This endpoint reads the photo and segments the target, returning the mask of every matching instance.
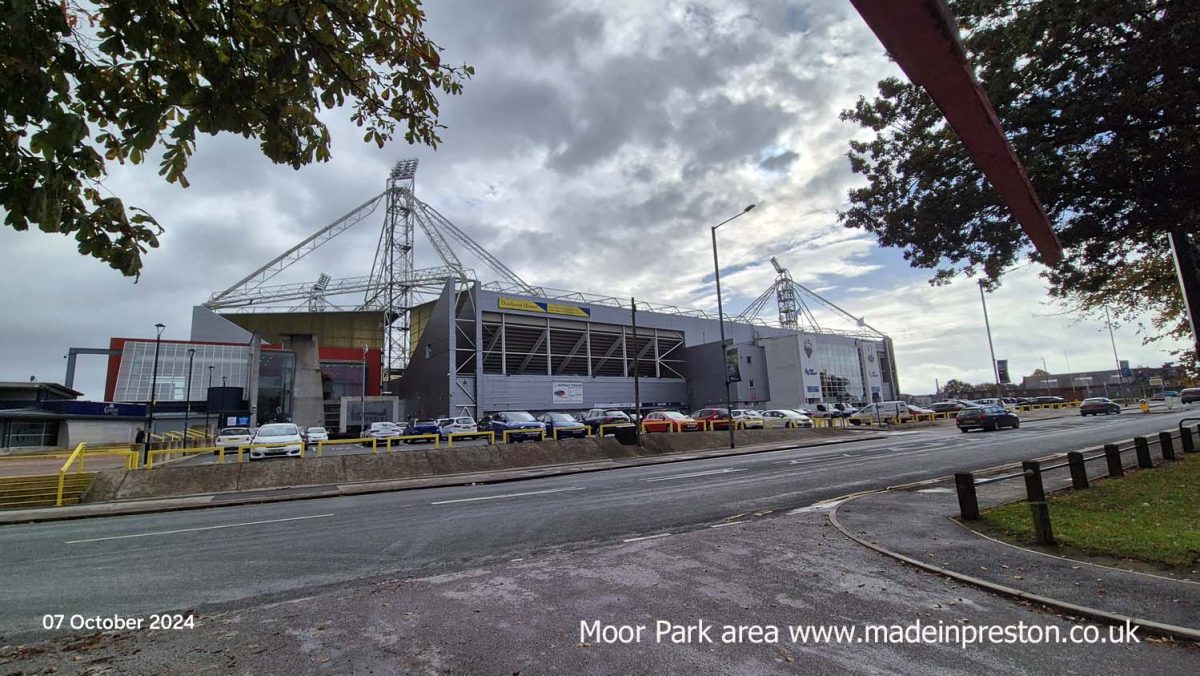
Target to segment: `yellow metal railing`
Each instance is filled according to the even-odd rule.
[[[84,468],[84,460],[86,444],[80,443],[64,464],[59,471],[57,491],[56,506],[62,506],[63,502],[63,495],[66,475],[72,465],[78,462],[78,467],[74,473],[82,473]]]
[[[509,436],[518,434],[525,435],[530,433],[535,430],[527,429],[505,430],[502,433],[502,439],[505,444],[509,443]],[[539,435],[539,441],[544,441],[546,436],[544,428],[537,431]]]
[[[602,424],[598,426],[597,435],[599,437],[603,437],[607,434],[606,429],[613,429],[621,427],[630,427],[634,425],[629,422],[624,423],[618,423]]]
[[[471,438],[476,439],[486,437],[489,445],[495,445],[495,432],[490,431],[462,432],[456,432],[450,433],[447,437],[447,448],[453,447],[453,443],[456,438],[466,439]]]
[[[372,448],[372,453],[376,453],[377,449],[378,439],[374,437],[367,437],[363,438],[346,439],[328,440],[324,440],[317,442],[317,452],[316,457],[322,458],[325,445],[336,445],[362,443],[370,443]]]
[[[555,441],[559,441],[559,432],[565,430],[555,427],[552,433],[552,436]],[[586,426],[583,427],[585,434],[585,438],[590,438],[592,435],[590,427]],[[574,428],[569,428],[565,431],[574,431]]]
[[[404,435],[393,437],[387,437],[385,440],[385,450],[389,452],[393,449],[391,447],[393,441],[401,441],[432,440],[435,448],[440,448],[440,435],[436,433],[431,433],[427,434]]]

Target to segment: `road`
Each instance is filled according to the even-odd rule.
[[[6,571],[0,606],[0,641],[37,633],[45,613],[134,615],[227,604],[240,605],[276,595],[296,595],[355,580],[455,570],[483,563],[714,526],[736,515],[772,510],[780,512],[853,492],[997,465],[1169,429],[1188,413],[1057,419],[1025,422],[1019,430],[964,434],[949,426],[895,433],[887,439],[639,467],[494,485],[465,486],[180,512],[0,527],[0,569]]]

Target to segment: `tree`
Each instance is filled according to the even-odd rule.
[[[1050,0],[961,0],[950,2],[965,31],[964,45],[1064,246],[1066,260],[1044,272],[1051,294],[1076,312],[1099,317],[1107,305],[1120,317],[1131,320],[1149,310],[1151,325],[1138,327],[1147,340],[1187,336],[1189,331],[1165,235],[1168,228],[1200,232],[1200,196],[1194,188],[1200,180],[1200,55],[1192,44],[1200,29],[1200,4],[1184,0],[1094,0],[1085,3]],[[1023,241],[1021,231],[922,89],[891,77],[878,83],[878,98],[861,100],[842,115],[870,132],[870,138],[850,142],[851,170],[868,178],[869,185],[849,192],[850,206],[838,216],[845,226],[873,232],[881,245],[901,248],[912,266],[935,270],[931,283],[942,284],[957,276],[981,273],[993,288],[1005,271],[1026,257],[1039,258]]]
[[[941,390],[942,395],[948,398],[957,398],[962,397],[969,393],[973,392],[975,388],[967,382],[956,379],[951,379],[945,382]]]
[[[472,68],[442,64],[439,48],[422,33],[424,16],[418,0],[296,0],[290,3],[259,0],[0,0],[0,197],[9,227],[74,235],[81,253],[103,260],[126,275],[138,275],[146,249],[158,246],[159,223],[149,214],[106,192],[101,183],[111,162],[140,164],[160,149],[159,172],[167,181],[188,187],[185,171],[199,134],[235,133],[258,140],[264,156],[295,168],[330,158],[330,135],[317,113],[351,104],[353,121],[365,130],[364,140],[383,146],[402,127],[405,140],[437,147],[438,91],[458,95]]]

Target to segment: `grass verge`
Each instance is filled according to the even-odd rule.
[[[1200,501],[1196,497],[1200,490],[1200,456],[1190,455],[1151,470],[1143,470],[1119,479],[1108,479],[1094,483],[1092,488],[1049,496],[1049,508],[1054,536],[1060,544],[1089,554],[1134,559],[1165,565],[1169,567],[1194,569],[1200,562]],[[1032,544],[1033,530],[1028,503],[1021,502],[984,510],[982,517],[988,529],[1009,535],[1017,543]]]

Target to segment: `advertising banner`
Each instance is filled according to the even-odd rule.
[[[735,346],[726,348],[726,361],[727,383],[741,382],[740,374],[739,357],[738,347]]]
[[[998,359],[996,362],[1000,383],[1004,384],[1008,384],[1011,382],[1008,368],[1008,359]]]
[[[590,308],[579,306],[503,297],[498,299],[498,308],[503,309],[517,310],[525,312],[544,314],[552,314],[587,318],[591,316]]]
[[[584,401],[582,382],[554,382],[552,385],[552,401],[555,405],[564,404],[582,404]]]

